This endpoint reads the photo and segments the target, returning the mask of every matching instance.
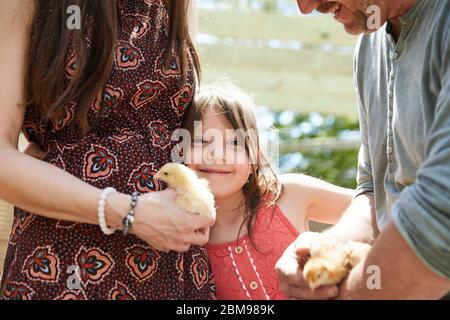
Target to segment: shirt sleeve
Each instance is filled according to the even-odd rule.
[[[368,139],[368,132],[367,111],[361,96],[361,90],[359,87],[363,81],[358,81],[358,75],[360,71],[359,64],[359,53],[363,39],[361,36],[355,51],[354,66],[354,85],[356,92],[358,107],[361,138],[361,144],[358,155],[357,180],[357,187],[355,191],[354,197],[364,194],[374,194],[374,187],[373,178]]]
[[[392,208],[392,216],[393,222],[403,237],[418,257],[426,265],[437,274],[450,280],[450,60],[450,41],[449,32],[447,35],[442,37],[441,54],[437,65],[441,64],[436,72],[441,87],[437,97],[434,119],[426,140],[425,159],[417,173],[415,183],[403,190],[399,198]]]

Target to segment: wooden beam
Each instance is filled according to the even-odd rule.
[[[0,200],[0,274],[2,273],[4,260],[11,230],[13,218],[13,207],[8,203],[4,201]]]
[[[287,41],[299,41],[306,45],[320,45],[325,43],[338,46],[354,46],[356,42],[357,38],[346,33],[341,25],[337,24],[330,15],[294,16],[286,16],[279,13],[251,12],[240,12],[236,10],[228,11],[199,10],[199,31],[223,37],[231,37],[247,39],[257,39],[261,40],[270,39],[275,39]]]
[[[310,51],[299,51],[281,50],[269,48],[248,48],[240,46],[234,47],[223,45],[207,45],[203,44],[198,46],[203,63],[204,75],[204,82],[210,82],[222,77],[227,77],[245,90],[254,93],[257,104],[267,106],[274,110],[281,110],[288,109],[306,112],[314,111],[329,114],[357,117],[357,111],[352,74],[352,60],[351,56],[333,53],[325,54],[321,53],[315,54]]]
[[[357,150],[360,146],[361,143],[359,139],[351,140],[346,140],[333,137],[331,138],[320,138],[304,139],[300,139],[294,143],[280,145],[280,153],[305,152],[309,152],[325,150],[330,150],[334,151],[343,150]]]
[[[9,233],[11,230],[12,219],[13,211],[13,206],[6,202],[2,200],[0,200],[0,240],[7,240],[9,237]]]
[[[275,110],[289,109],[307,112],[315,111],[330,114],[349,116],[357,119],[357,109],[353,81],[353,58],[352,49],[356,42],[356,37],[350,36],[328,16],[320,15],[306,16],[285,16],[278,13],[227,11],[219,11],[199,10],[199,31],[216,37],[217,41],[198,43],[204,71],[204,79],[208,81],[223,77],[231,78],[235,83],[244,89],[256,93],[256,102]],[[261,46],[255,45],[259,40],[267,41],[271,39],[302,42],[301,50],[284,49],[268,46],[267,43]],[[348,49],[342,51],[337,50],[343,46]],[[324,44],[329,47],[324,51]]]
[[[244,45],[208,44],[198,44],[200,53],[206,63],[220,63],[229,65],[238,64],[249,67],[262,68],[277,71],[286,70],[304,72],[308,72],[315,75],[317,72],[339,74],[352,77],[353,71],[353,54],[346,54],[334,52],[326,52],[315,50],[287,50],[264,47],[249,47]]]

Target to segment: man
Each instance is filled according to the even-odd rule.
[[[324,232],[327,237],[336,241],[355,240],[374,244],[365,261],[355,267],[340,286],[323,286],[311,292],[302,275],[302,267],[308,257],[310,244],[307,233],[300,236],[286,251],[275,266],[283,289],[291,299],[438,299],[450,291],[450,0],[297,0],[302,13],[308,14],[315,10],[324,13],[332,13],[349,34],[364,34],[358,43],[355,56],[355,84],[358,98],[362,139],[358,169],[358,186],[352,203],[337,225]],[[379,276],[380,286],[370,287],[372,279]],[[381,25],[376,26],[377,17]]]

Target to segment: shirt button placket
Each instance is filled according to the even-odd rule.
[[[399,56],[397,51],[393,51],[391,55],[392,60],[394,60],[398,59],[398,55]]]
[[[391,53],[391,71],[389,75],[388,86],[388,119],[387,142],[386,153],[389,164],[391,162],[391,156],[393,152],[393,143],[392,139],[393,133],[392,129],[393,125],[393,108],[394,88],[394,84],[396,64],[396,60],[398,59],[399,55],[397,51],[393,50]]]

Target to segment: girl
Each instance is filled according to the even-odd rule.
[[[222,82],[201,88],[185,121],[185,126],[193,136],[192,148],[185,153],[185,161],[199,176],[208,180],[216,201],[217,211],[216,224],[211,228],[208,249],[216,285],[216,294],[219,299],[285,299],[274,270],[275,264],[287,247],[297,238],[299,234],[308,230],[308,221],[313,220],[328,223],[335,223],[351,201],[353,191],[332,185],[314,178],[298,174],[276,175],[262,153],[258,135],[247,133],[257,132],[257,121],[254,113],[255,105],[247,94],[228,82]],[[201,128],[193,125],[197,121],[201,121]]]

